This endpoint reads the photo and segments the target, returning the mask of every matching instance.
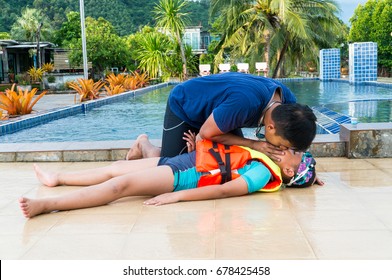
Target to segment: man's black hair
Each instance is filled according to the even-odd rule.
[[[296,103],[291,104],[283,104],[275,108],[271,113],[273,122],[274,120],[277,135],[278,135],[289,141],[292,145],[292,147],[297,149],[301,151],[304,151],[308,149],[316,135],[316,121],[317,119],[311,108],[309,106]]]

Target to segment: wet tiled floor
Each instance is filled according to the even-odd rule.
[[[144,197],[124,198],[106,206],[41,215],[31,219],[24,218],[19,209],[17,201],[20,196],[37,197],[57,195],[69,192],[79,187],[64,187],[50,188],[42,186],[35,177],[31,163],[0,163],[0,259],[103,259],[107,260],[136,259],[293,259],[301,260],[322,259],[375,259],[392,259],[392,159],[370,159],[318,158],[317,165],[320,177],[326,182],[325,186],[316,186],[306,189],[288,189],[275,193],[259,193],[242,197],[195,202],[186,202],[156,207],[143,205]],[[38,163],[44,168],[55,170],[74,170],[102,166],[110,163],[106,162],[71,163],[57,162],[53,163]]]

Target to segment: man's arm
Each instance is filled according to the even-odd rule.
[[[213,199],[217,199],[231,197],[240,196],[244,195],[248,193],[248,189],[246,181],[240,177],[234,180],[233,180],[221,185],[214,185],[197,188],[162,194],[148,200],[143,203],[149,205],[161,205],[183,201],[192,201]]]

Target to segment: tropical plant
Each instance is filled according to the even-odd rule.
[[[186,25],[188,21],[187,13],[184,12],[184,8],[186,8],[187,2],[183,0],[160,0],[156,6],[154,10],[156,17],[156,25],[172,35],[180,48],[181,55],[183,66],[182,64],[183,72],[183,78],[187,79],[188,75],[187,62],[184,47],[182,42],[182,38]]]
[[[54,64],[52,63],[47,63],[43,64],[41,68],[42,68],[43,72],[49,73],[53,72],[54,68]]]
[[[106,88],[106,93],[108,96],[115,95],[121,93],[125,91],[125,89],[123,85],[117,85],[109,84],[108,86],[104,85],[105,90]]]
[[[111,74],[108,74],[105,80],[111,85],[114,87],[115,86],[119,85],[123,85],[126,78],[126,75],[121,73],[117,75],[113,73],[109,73]]]
[[[76,80],[78,81],[76,82],[69,82],[68,85],[70,88],[75,90],[80,96],[80,102],[88,100],[93,100],[99,98],[99,91],[104,85],[103,81],[98,81],[94,83],[93,79],[85,79],[81,78]]]
[[[392,32],[391,34],[392,26],[392,0],[369,0],[363,5],[359,4],[355,10],[352,18],[350,18],[351,26],[348,39],[352,42],[376,42],[378,51],[378,66],[379,75],[384,76],[390,75],[392,71]]]
[[[52,30],[49,19],[39,10],[32,8],[24,8],[21,15],[16,21],[11,28],[11,37],[14,39],[29,41],[36,41],[38,30],[41,38],[47,40],[51,38]]]
[[[19,115],[30,114],[35,104],[45,95],[47,91],[44,91],[34,99],[33,99],[38,90],[37,88],[34,88],[30,91],[26,89],[24,92],[21,88],[18,88],[18,92],[14,91],[16,84],[13,84],[11,89],[6,89],[5,93],[0,91],[0,109],[7,111],[9,115]]]
[[[154,31],[145,34],[134,48],[138,51],[135,54],[136,58],[139,62],[139,68],[143,70],[144,72],[148,72],[151,78],[156,78],[170,72],[167,65],[170,50],[172,49],[172,44],[166,35],[156,31]]]
[[[135,78],[136,82],[137,89],[138,88],[139,88],[147,86],[149,82],[149,77],[147,72],[139,73],[141,72],[136,71],[132,73]]]
[[[40,10],[28,8],[25,8],[22,12],[21,17],[17,19],[17,20],[12,27],[11,31],[11,35],[13,39],[32,41],[36,41],[36,48],[37,66],[40,67],[41,63],[40,47],[39,47],[41,39],[47,40],[51,38],[52,30],[49,20]]]
[[[138,88],[138,82],[135,76],[131,75],[128,75],[124,81],[124,83],[123,85],[126,90],[134,90]]]
[[[335,36],[341,25],[335,14],[337,10],[334,0],[288,0],[284,1],[276,0],[239,1],[221,0],[212,0],[212,12],[219,15],[218,22],[222,33],[221,40],[217,47],[218,53],[216,63],[223,60],[224,52],[228,51],[233,59],[241,59],[248,58],[251,64],[262,59],[267,62],[268,68],[272,70],[272,76],[275,77],[282,68],[284,62],[290,62],[290,56],[298,55],[298,50],[303,57],[307,52],[313,59],[317,58],[319,48],[333,46]]]
[[[31,83],[31,75],[30,77],[29,73],[25,72],[17,75],[16,74],[16,79],[19,85],[30,85]]]
[[[42,81],[44,72],[45,71],[41,68],[39,68],[31,67],[27,72],[30,76],[32,82],[37,82]]]

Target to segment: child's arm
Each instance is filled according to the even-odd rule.
[[[248,189],[247,184],[243,178],[240,177],[236,179],[221,185],[214,185],[198,188],[162,194],[148,200],[144,202],[144,204],[151,205],[161,205],[183,201],[193,201],[200,200],[217,199],[229,197],[240,196],[244,195],[248,193]]]

